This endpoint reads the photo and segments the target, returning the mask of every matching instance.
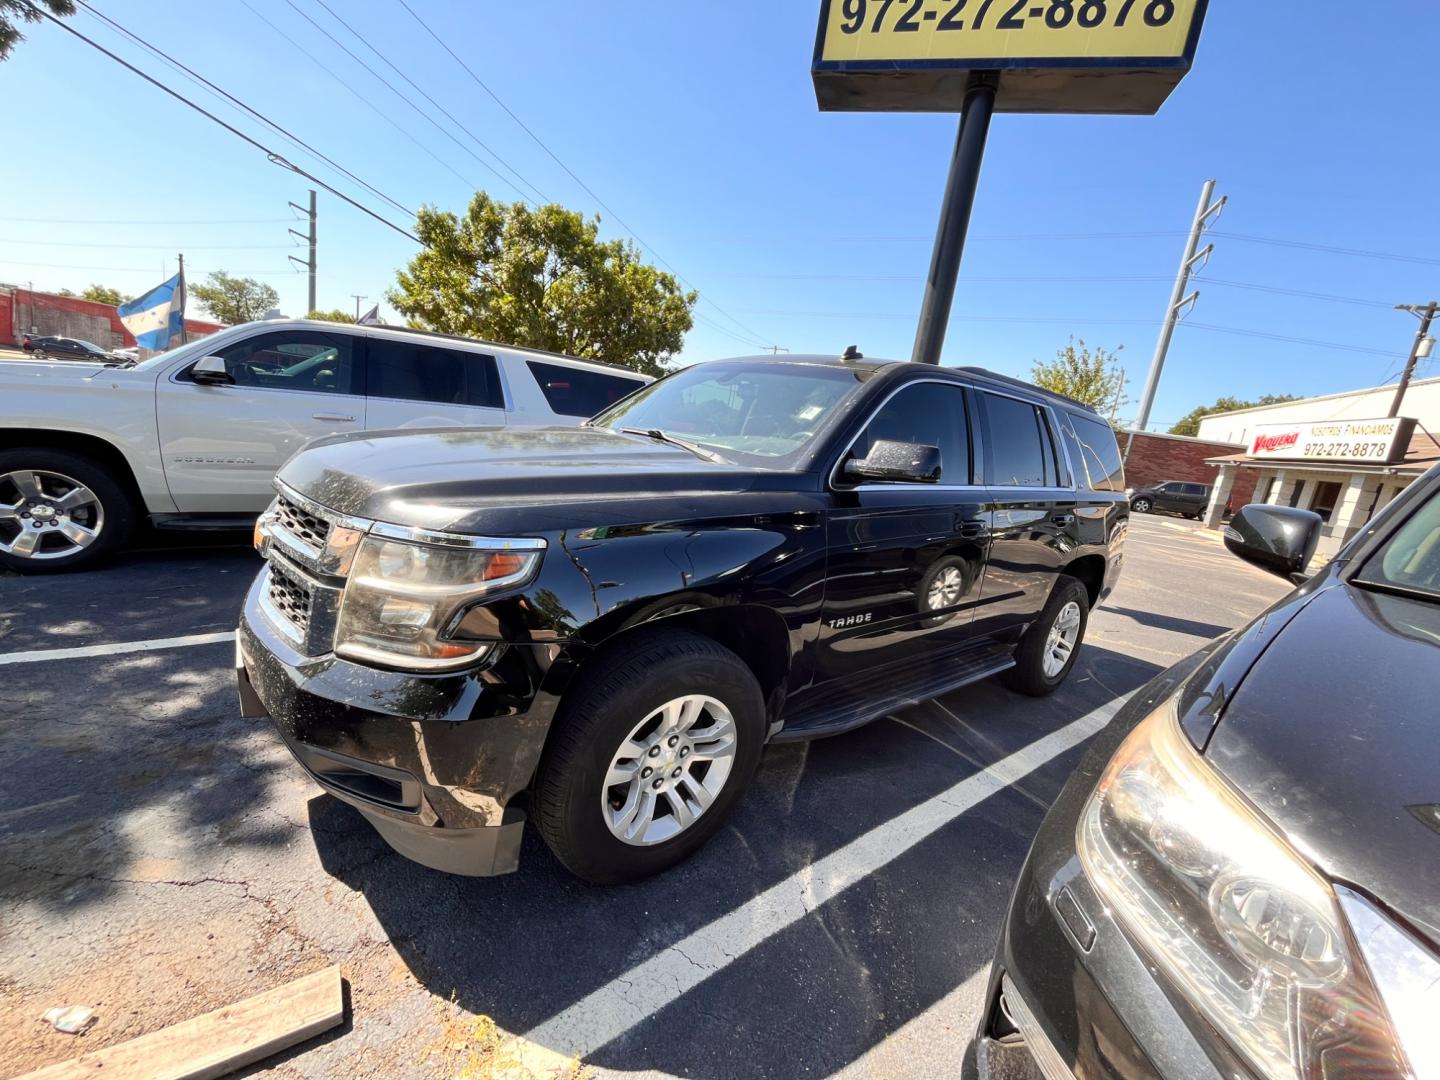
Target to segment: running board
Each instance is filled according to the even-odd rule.
[[[1013,645],[991,644],[943,654],[918,671],[900,670],[890,665],[859,680],[836,680],[799,699],[784,717],[785,725],[770,741],[775,744],[813,740],[849,732],[900,708],[911,706],[1003,672],[1015,666]],[[897,692],[896,683],[906,686]]]
[[[206,515],[156,514],[151,516],[151,523],[154,528],[166,530],[201,531],[235,531],[252,529],[259,514],[241,515]]]

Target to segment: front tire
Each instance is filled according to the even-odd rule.
[[[1084,585],[1076,579],[1062,575],[1057,581],[1049,601],[1038,619],[1029,627],[1015,652],[1016,665],[1001,676],[1010,688],[1028,696],[1043,697],[1054,693],[1063,683],[1073,669],[1088,623],[1089,595]]]
[[[1138,513],[1147,514],[1151,512],[1153,508],[1153,503],[1148,498],[1140,498],[1133,501],[1131,505],[1134,512]]]
[[[535,821],[557,859],[576,876],[599,885],[639,881],[674,866],[699,849],[718,828],[751,779],[760,760],[766,726],[763,697],[754,676],[739,657],[713,640],[684,631],[640,630],[632,642],[622,643],[592,663],[593,674],[571,690],[553,727],[534,789]]]
[[[136,510],[129,494],[104,467],[81,455],[51,448],[22,448],[0,451],[0,566],[24,573],[62,572],[81,568],[106,558],[125,541],[132,528]]]

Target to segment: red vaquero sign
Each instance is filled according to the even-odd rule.
[[[1265,453],[1274,453],[1293,448],[1299,440],[1299,431],[1282,434],[1257,436],[1252,452],[1253,456]]]

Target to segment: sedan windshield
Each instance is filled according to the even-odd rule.
[[[801,451],[858,385],[864,373],[835,366],[720,362],[698,365],[680,371],[641,390],[592,418],[590,426],[664,433],[733,456],[747,456],[771,460],[787,458]]]
[[[1390,539],[1381,550],[1369,559],[1356,579],[1357,583],[1391,587],[1409,593],[1423,593],[1440,600],[1440,497],[1431,497]]]

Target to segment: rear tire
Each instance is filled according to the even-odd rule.
[[[1062,575],[1058,579],[1046,607],[1026,632],[1015,652],[1016,665],[1001,677],[1011,689],[1028,696],[1043,697],[1054,693],[1063,683],[1073,669],[1087,628],[1090,605],[1089,594],[1084,585],[1076,579]]]
[[[756,679],[739,656],[710,639],[684,631],[642,630],[591,662],[591,673],[569,692],[552,729],[533,791],[537,828],[558,860],[574,875],[597,885],[635,882],[666,870],[693,854],[716,832],[754,774],[762,753],[766,725],[763,697]]]
[[[129,493],[107,468],[82,455],[57,449],[24,447],[0,451],[0,567],[24,573],[51,573],[68,571],[99,563],[126,541],[135,521],[136,507]]]

